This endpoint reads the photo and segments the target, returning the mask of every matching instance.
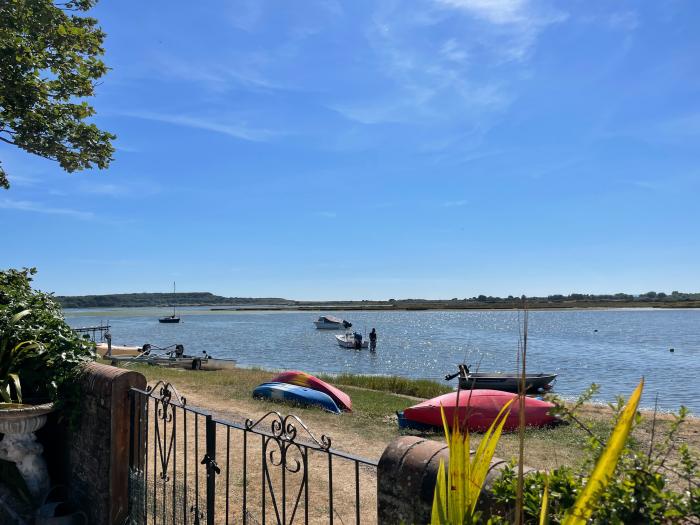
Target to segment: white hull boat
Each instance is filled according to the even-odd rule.
[[[131,364],[131,363],[152,365],[170,368],[178,368],[196,370],[211,370],[209,371],[232,369],[236,368],[236,360],[230,359],[226,359],[214,358],[205,351],[201,355],[188,355],[184,354],[184,349],[178,344],[179,349],[173,350],[156,349],[149,346],[140,355],[134,356],[111,356],[112,364],[122,363]]]
[[[142,347],[121,345],[111,345],[111,356],[136,356],[140,355],[142,351]],[[108,353],[110,349],[108,343],[96,343],[96,352],[99,356],[104,358],[107,354],[107,358],[109,358]]]
[[[369,341],[360,339],[362,340],[357,341],[354,334],[349,333],[342,335],[335,335],[338,345],[344,348],[359,349],[366,349],[369,345]]]
[[[321,316],[314,323],[317,329],[341,330],[345,330],[351,327],[352,324],[342,319],[332,316]]]

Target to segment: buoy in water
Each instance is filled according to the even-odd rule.
[[[673,353],[675,351],[674,348],[670,348],[669,351],[669,352]]]
[[[594,329],[594,332],[598,332],[598,330],[596,329]]]

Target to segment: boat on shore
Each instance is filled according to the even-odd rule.
[[[309,388],[287,383],[269,382],[260,385],[254,389],[252,394],[254,398],[285,402],[303,406],[314,406],[333,413],[339,414],[342,412],[334,400],[326,393]]]
[[[136,356],[111,356],[112,364],[124,363],[122,364],[145,364],[170,368],[178,368],[196,370],[207,370],[212,371],[219,370],[232,369],[236,368],[236,360],[232,359],[228,359],[214,358],[204,350],[201,355],[189,355],[185,354],[183,345],[179,344],[164,348],[154,347],[150,345],[144,345],[142,353]]]
[[[345,330],[351,327],[353,325],[351,323],[345,320],[341,319],[337,317],[328,315],[329,316],[320,316],[314,323],[317,329]]]
[[[102,342],[100,343],[96,343],[95,348],[97,354],[104,359],[105,355],[108,359],[111,356],[138,356],[143,352],[143,348],[138,346],[118,345],[111,345],[107,342]]]
[[[517,373],[481,372],[470,372],[469,367],[465,365],[459,365],[459,371],[454,374],[449,374],[445,376],[445,380],[451,380],[458,376],[459,380],[459,388],[463,390],[480,389],[489,389],[515,393],[519,392],[522,375]],[[528,373],[525,377],[525,392],[529,394],[546,392],[552,388],[552,384],[555,380],[558,374],[538,373]]]
[[[452,426],[456,414],[459,425],[465,425],[468,430],[482,432],[487,430],[496,418],[501,410],[508,402],[512,401],[503,427],[505,431],[512,431],[517,429],[519,425],[519,406],[517,394],[496,390],[482,389],[484,390],[461,390],[442,395],[415,405],[404,410],[399,416],[400,424],[402,418],[412,422],[431,427],[439,427],[443,425],[442,420],[441,409],[444,409],[447,426]],[[525,424],[529,427],[542,427],[555,424],[558,420],[548,412],[555,406],[551,403],[530,397],[524,397],[524,404]]]
[[[340,409],[352,411],[352,402],[349,395],[337,388],[308,373],[302,371],[290,370],[279,374],[270,380],[271,383],[286,383],[308,388],[325,393],[333,399]]]
[[[341,335],[335,335],[338,345],[344,348],[355,349],[364,349],[368,348],[369,344],[369,340],[363,340],[362,335],[357,332],[349,333]]]

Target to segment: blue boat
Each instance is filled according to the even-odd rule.
[[[427,424],[410,420],[406,418],[403,411],[397,411],[396,414],[397,416],[399,429],[409,430],[415,430],[427,432],[440,432],[442,428]]]
[[[253,392],[253,397],[285,402],[292,403],[304,406],[316,406],[330,412],[337,413],[341,413],[341,411],[333,399],[325,393],[308,388],[285,383],[270,382],[272,383],[264,383],[256,387]]]

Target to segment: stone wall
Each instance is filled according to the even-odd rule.
[[[82,382],[81,415],[78,428],[68,433],[66,477],[72,505],[88,513],[89,524],[98,525],[122,524],[127,516],[128,506],[128,474],[130,427],[130,405],[128,393],[131,387],[144,389],[147,381],[142,374],[124,369],[93,363],[86,366]]]
[[[414,436],[406,436],[395,439],[385,450],[378,464],[377,477],[378,524],[383,525],[406,524],[424,524],[430,522],[434,490],[440,459],[444,460],[447,468],[449,461],[449,454],[446,444]],[[503,460],[494,457],[485,484],[485,503],[487,499],[488,488],[493,480],[499,476],[502,469],[507,463]]]

